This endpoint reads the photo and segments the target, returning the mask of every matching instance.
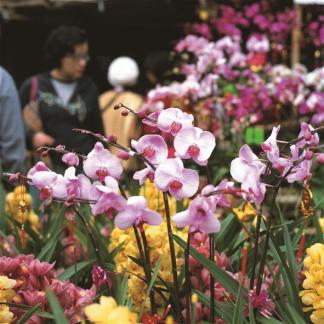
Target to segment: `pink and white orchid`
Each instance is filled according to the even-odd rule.
[[[215,212],[216,206],[214,206],[211,199],[205,197],[199,196],[192,201],[188,209],[173,216],[172,220],[173,220],[177,227],[182,227],[189,226],[189,232],[194,232],[199,231],[207,233],[212,233],[219,232],[220,228],[220,223],[216,217]]]
[[[105,186],[100,182],[94,182],[90,191],[90,200],[97,201],[91,205],[92,214],[97,215],[102,213],[106,213],[111,218],[111,211],[114,210],[120,211],[124,209],[126,205],[126,199],[119,195],[119,190],[118,183],[113,177],[107,176],[104,180]]]
[[[312,147],[314,147],[318,145],[319,141],[319,137],[317,133],[313,134],[312,133],[312,132],[314,129],[311,125],[304,122],[302,122],[301,126],[301,130],[298,136],[298,138],[304,137],[305,138],[296,143],[296,147],[299,148],[304,148],[306,144]]]
[[[148,179],[152,182],[153,182],[155,175],[154,170],[149,166],[147,166],[147,167],[141,170],[134,173],[133,178],[134,180],[138,180],[141,186],[142,185],[143,185],[146,180],[147,179]]]
[[[68,180],[66,185],[67,191],[67,198],[69,199],[78,198],[88,200],[90,195],[91,183],[89,179],[83,174],[81,174],[77,176],[75,174],[76,170],[74,167],[70,167],[65,171],[64,178]]]
[[[177,108],[170,108],[163,110],[159,115],[157,124],[160,130],[167,133],[171,133],[174,136],[183,128],[192,126],[194,119],[193,115],[183,112],[181,109]]]
[[[231,162],[230,172],[233,178],[237,181],[241,183],[241,189],[252,195],[251,200],[252,200],[259,204],[263,201],[266,189],[265,184],[260,181],[260,177],[265,171],[266,165],[259,160],[257,156],[253,153],[250,147],[246,144],[241,147],[239,153],[239,157],[235,159]]]
[[[214,135],[208,131],[204,131],[197,127],[188,127],[180,130],[177,134],[174,140],[174,146],[177,153],[180,158],[184,159],[188,159],[192,158],[197,164],[202,165],[207,165],[208,160],[211,154],[214,149],[216,144]]]
[[[62,161],[69,166],[78,166],[79,164],[79,158],[77,154],[73,152],[67,152],[69,153],[65,153],[62,157]]]
[[[40,199],[49,201],[53,198],[65,199],[67,195],[67,191],[66,187],[67,181],[63,176],[52,171],[42,162],[38,162],[34,167],[30,169],[27,175],[29,179],[29,184],[37,187],[40,191]]]
[[[158,135],[143,135],[138,141],[132,140],[131,143],[132,147],[137,151],[137,153],[141,154],[150,162],[155,165],[159,164],[166,160],[168,156],[168,147],[162,136]]]
[[[122,166],[118,158],[111,154],[109,150],[105,149],[101,142],[97,142],[95,145],[93,150],[87,155],[87,159],[84,162],[83,167],[85,174],[89,177],[93,179],[98,179],[103,182],[106,176],[110,176],[118,180],[122,174],[123,170]]]
[[[162,223],[162,218],[160,214],[154,211],[147,209],[147,202],[145,198],[141,196],[133,196],[128,199],[125,209],[117,214],[114,222],[116,226],[120,229],[124,230],[128,228],[133,225],[142,226],[144,223],[157,226]]]
[[[168,159],[164,162],[158,166],[155,172],[155,182],[158,188],[159,189],[164,192],[168,191],[173,196],[178,200],[189,197],[193,196],[197,192],[199,184],[199,176],[197,171],[189,169],[184,168],[182,160],[178,158],[173,159]]]
[[[234,182],[224,179],[217,185],[219,186],[208,185],[202,189],[201,193],[203,196],[207,196],[209,194],[213,192],[220,191],[217,194],[209,196],[209,198],[212,202],[213,206],[226,207],[230,207],[230,204],[226,196],[226,191],[233,192],[234,192]]]

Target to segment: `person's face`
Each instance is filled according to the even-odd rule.
[[[74,80],[82,77],[85,71],[89,57],[88,53],[89,49],[88,43],[83,43],[81,44],[75,45],[73,54],[69,54],[64,57],[61,62],[61,67],[60,69],[63,75],[68,79]]]

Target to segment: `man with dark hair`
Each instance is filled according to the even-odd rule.
[[[61,26],[54,30],[50,35],[45,45],[45,58],[49,71],[30,78],[23,83],[20,90],[21,101],[24,108],[24,117],[28,132],[28,137],[34,149],[43,146],[56,146],[60,144],[65,146],[67,150],[71,150],[81,154],[88,153],[92,149],[95,139],[72,131],[73,128],[83,128],[98,133],[103,133],[102,121],[98,103],[98,95],[96,85],[88,78],[84,77],[85,70],[89,59],[89,47],[85,31],[73,26]],[[61,157],[52,153],[51,158],[54,167],[62,165]]]
[[[22,120],[19,98],[15,84],[11,76],[5,69],[0,66],[0,174],[1,176],[1,171],[9,173],[24,172],[25,148],[25,143],[24,128]],[[3,21],[0,14],[0,37],[1,35],[1,27]],[[7,190],[11,189],[7,182],[3,184],[8,185]]]

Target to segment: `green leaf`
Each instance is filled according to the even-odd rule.
[[[38,255],[37,258],[38,259],[41,261],[43,261],[50,262],[54,252],[57,244],[59,241],[59,237],[62,231],[62,229],[61,229],[53,235],[42,249]]]
[[[58,279],[63,281],[69,279],[78,273],[82,270],[85,269],[90,266],[95,262],[94,258],[93,260],[86,261],[82,261],[73,265],[72,265],[68,268],[61,274],[58,277]]]
[[[32,307],[28,305],[12,303],[8,302],[0,302],[0,305],[7,305],[12,308],[16,308],[20,309],[25,310],[28,312]],[[38,310],[36,311],[36,315],[37,315],[41,317],[49,319],[53,319],[53,316],[49,313],[44,311]]]
[[[126,275],[119,275],[121,276],[117,276],[116,281],[117,279],[117,286],[118,288],[116,292],[116,299],[118,303],[118,305],[126,305],[127,300],[128,284],[128,276]]]
[[[56,296],[54,294],[50,289],[47,289],[46,292],[47,297],[51,308],[53,313],[55,323],[60,324],[69,324],[68,321],[65,316],[63,310],[58,301]]]
[[[264,141],[264,129],[260,127],[247,127],[245,131],[244,138],[245,136],[245,142],[248,144],[255,144],[259,145],[263,143]]]
[[[39,310],[40,306],[40,304],[38,304],[28,310],[22,317],[18,322],[17,324],[22,324],[26,323],[28,319],[29,319]]]
[[[241,293],[242,289],[242,284],[240,284],[239,289],[237,296],[236,301],[233,318],[232,320],[232,324],[243,324],[243,317],[244,319],[243,312],[243,301],[244,299]]]
[[[229,274],[219,267],[213,262],[197,251],[197,250],[190,246],[189,251],[190,255],[192,256],[204,266],[217,281],[230,293],[235,296],[237,295],[239,288],[239,283],[229,275]],[[187,246],[187,243],[179,237],[175,235],[173,235],[175,241],[185,250]],[[247,289],[241,288],[245,291]]]
[[[226,323],[231,323],[232,321],[233,314],[234,310],[234,305],[228,302],[220,302],[216,300],[215,301],[215,311],[216,315],[221,317]],[[201,292],[196,290],[192,291],[197,294],[201,303],[209,308],[210,308],[210,298]]]

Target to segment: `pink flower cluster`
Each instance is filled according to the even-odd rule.
[[[55,294],[67,317],[70,323],[77,323],[83,319],[83,307],[91,303],[95,296],[96,292],[94,288],[86,290],[79,287],[66,280],[61,282],[57,277],[56,271],[54,269],[54,264],[50,264],[46,262],[41,262],[30,255],[20,255],[15,257],[0,257],[0,275],[4,275],[16,280],[17,284],[14,288],[17,294],[14,298],[14,303],[32,306],[40,304],[42,309],[46,310],[49,306],[46,296],[46,290],[49,289]],[[36,324],[45,323],[45,320],[34,314],[28,321],[29,324]],[[23,316],[24,312],[18,308],[11,308],[18,320]]]

